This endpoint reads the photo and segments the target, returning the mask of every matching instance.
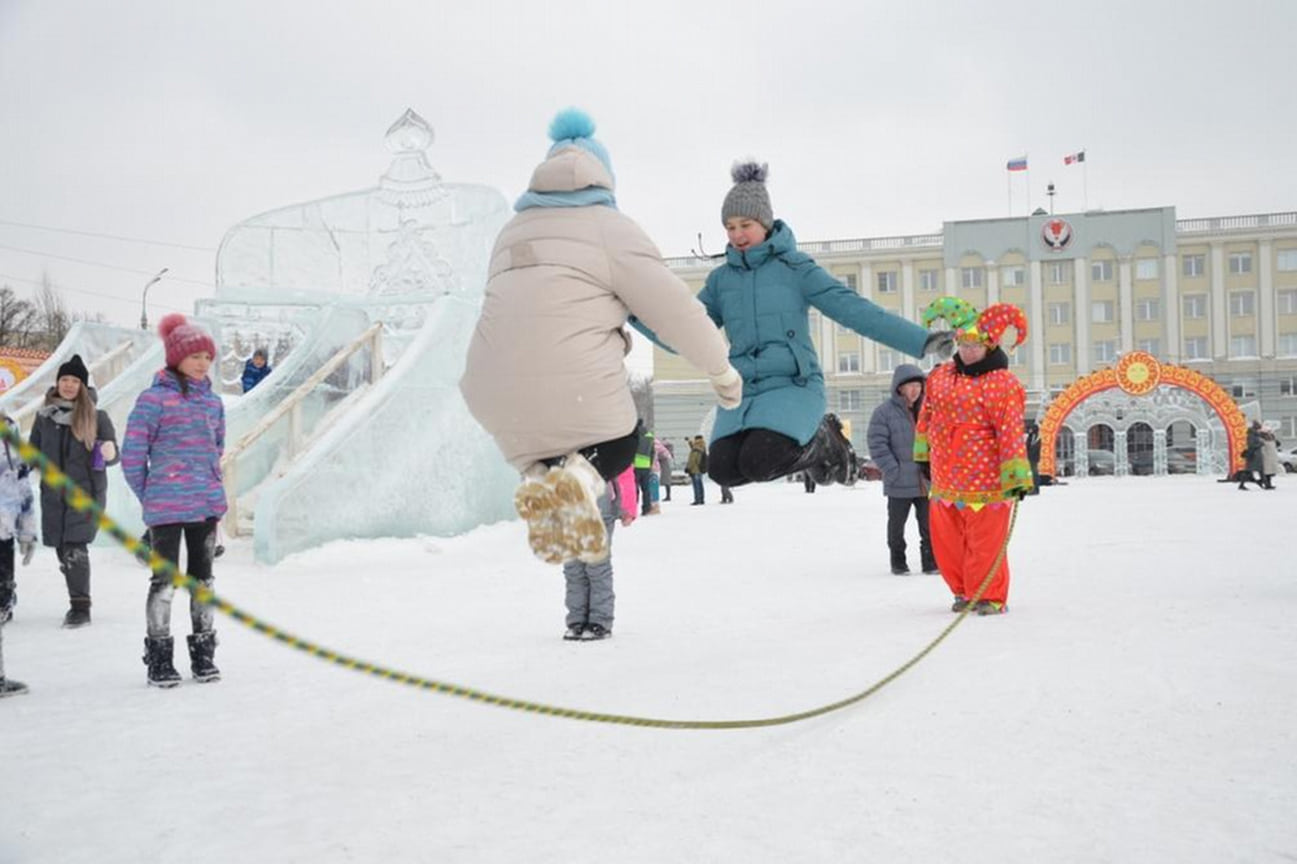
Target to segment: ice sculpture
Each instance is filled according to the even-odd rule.
[[[409,109],[387,132],[386,143],[394,158],[376,187],[275,210],[249,219],[228,231],[218,252],[216,299],[198,303],[203,317],[217,322],[224,346],[220,377],[230,390],[254,348],[272,346],[272,374],[247,395],[227,403],[227,475],[238,518],[226,531],[252,529],[257,559],[268,562],[332,539],[428,534],[449,535],[510,516],[515,475],[464,406],[456,385],[481,301],[491,245],[510,212],[504,197],[486,186],[445,183],[426,160],[433,130]]]

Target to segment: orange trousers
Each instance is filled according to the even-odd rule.
[[[931,540],[937,563],[943,577],[953,594],[960,597],[971,598],[986,577],[1007,535],[1012,507],[1005,505],[987,506],[977,510],[952,506],[940,501],[933,501],[929,513]],[[1007,552],[981,599],[1007,605],[1010,575]]]

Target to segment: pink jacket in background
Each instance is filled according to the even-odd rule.
[[[629,516],[632,521],[638,514],[638,487],[635,479],[633,466],[628,468],[611,481],[614,488],[613,493],[619,509],[618,518]]]

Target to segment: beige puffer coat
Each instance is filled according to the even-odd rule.
[[[537,207],[521,211],[504,227],[493,249],[482,312],[471,341],[460,387],[471,413],[494,438],[510,464],[521,471],[536,462],[630,434],[637,420],[623,359],[632,344],[624,326],[633,314],[706,375],[722,375],[728,367],[726,341],[686,285],[664,265],[659,251],[635,222],[608,205],[573,207]],[[534,170],[529,189],[538,192],[574,191],[594,186],[613,189],[613,180],[599,159],[575,145],[561,149]]]

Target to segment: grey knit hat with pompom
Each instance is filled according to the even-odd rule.
[[[753,219],[769,230],[773,227],[773,212],[765,182],[768,172],[768,166],[764,163],[747,162],[741,163],[736,162],[731,169],[731,175],[735,184],[724,199],[721,216],[723,224],[732,217],[744,217]]]

